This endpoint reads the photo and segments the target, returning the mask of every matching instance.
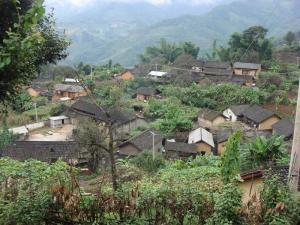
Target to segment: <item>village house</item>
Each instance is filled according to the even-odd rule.
[[[69,117],[62,115],[60,116],[50,117],[49,120],[50,126],[51,128],[55,128],[60,127],[66,124],[70,124],[71,122]]]
[[[246,75],[248,76],[257,77],[258,75],[261,71],[261,64],[250,63],[236,62],[233,66],[234,70],[234,74],[240,76]]]
[[[208,109],[203,109],[199,112],[198,117],[198,125],[201,127],[207,128],[211,129],[216,127],[225,122],[226,121],[225,118],[222,113],[218,112]]]
[[[254,77],[246,75],[233,75],[231,78],[230,82],[233,83],[243,86],[250,87],[252,87],[256,85],[254,79]]]
[[[288,140],[292,139],[294,131],[294,124],[287,118],[285,118],[272,125],[273,130],[273,134],[282,136],[285,140]]]
[[[157,71],[151,71],[148,75],[149,78],[155,81],[161,81],[166,77],[168,73],[167,72]]]
[[[137,100],[141,101],[148,100],[155,95],[156,92],[154,88],[148,87],[141,87],[137,89],[137,91],[136,96]]]
[[[280,179],[282,183],[287,183],[288,179],[289,166],[271,166],[271,170],[258,169],[250,171],[246,171],[241,173],[241,179],[238,184],[242,192],[242,203],[247,204],[255,195],[258,199],[262,190],[262,186],[265,178],[270,177],[275,175]]]
[[[227,129],[217,132],[215,140],[216,144],[217,144],[216,149],[216,155],[223,155],[225,151],[225,147],[229,138],[232,134],[232,131],[230,129]]]
[[[245,104],[243,105],[234,105],[230,107],[224,111],[223,110],[223,115],[229,120],[233,122],[235,122],[239,120],[241,120],[241,119],[243,115],[243,113],[250,105]]]
[[[196,144],[197,148],[197,151],[203,155],[205,154],[209,154],[213,153],[215,146],[212,133],[209,132],[203,128],[199,128],[195,130],[194,130],[189,133],[188,139],[188,143],[191,144]]]
[[[133,130],[139,127],[143,126],[147,124],[146,120],[143,118],[138,116],[132,112],[121,110],[117,108],[112,108],[105,106],[100,107],[95,104],[84,101],[78,100],[71,107],[71,111],[75,113],[74,119],[76,119],[76,115],[87,116],[96,120],[104,123],[109,121],[107,120],[111,120],[113,124],[113,127],[116,137],[122,137],[128,134]],[[106,112],[109,114],[110,118],[107,117]]]
[[[125,81],[127,81],[134,80],[135,78],[134,74],[132,70],[125,70],[125,71],[118,75],[117,74],[117,79],[121,79]]]
[[[16,141],[11,144],[4,147],[1,157],[9,157],[15,160],[23,161],[32,159],[41,161],[43,162],[52,163],[60,159],[61,159],[70,164],[77,165],[86,161],[86,160],[80,153],[75,142],[71,141]]]
[[[241,180],[238,184],[238,185],[242,192],[242,202],[245,204],[249,202],[255,194],[256,198],[260,196],[261,189],[260,189],[263,184],[263,172],[262,170],[258,170],[256,171],[252,171],[241,174]]]
[[[31,85],[33,86],[28,87],[26,90],[28,94],[32,97],[37,97],[42,95],[48,92],[48,88],[46,87],[42,87]]]
[[[218,83],[230,81],[231,78],[233,74],[233,71],[231,67],[231,64],[226,62],[212,61],[206,61],[204,64],[204,65],[202,73],[204,77],[214,82]]]
[[[191,157],[195,158],[199,153],[197,150],[197,145],[195,144],[190,144],[182,142],[175,142],[167,141],[164,147],[165,153],[168,159],[185,159]]]
[[[163,136],[158,132],[154,130],[146,130],[140,134],[122,143],[118,146],[118,155],[121,157],[131,156],[135,156],[145,151],[148,151],[153,152],[153,146],[154,148],[155,153],[161,152],[162,148]]]
[[[82,86],[65,84],[57,84],[54,86],[54,90],[52,98],[53,101],[56,101],[61,99],[67,97],[71,99],[75,99],[81,96],[87,96],[88,93],[87,92]]]
[[[278,116],[273,112],[269,110],[263,108],[257,105],[251,105],[253,106],[249,106],[243,113],[243,121],[249,125],[257,129],[258,130],[270,130],[274,129],[271,127],[280,120],[280,117]]]

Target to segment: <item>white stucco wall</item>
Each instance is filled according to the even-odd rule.
[[[233,122],[237,121],[237,116],[230,110],[232,109],[228,109],[224,111],[223,114],[225,117],[229,119]]]

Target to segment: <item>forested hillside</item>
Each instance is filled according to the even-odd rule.
[[[229,35],[236,31],[241,31],[246,28],[253,25],[262,25],[270,30],[269,35],[277,37],[298,26],[300,19],[299,14],[300,4],[298,0],[284,1],[258,0],[252,1],[241,1],[219,6],[207,13],[202,15],[195,15],[195,11],[201,13],[198,6],[193,10],[183,10],[184,13],[191,14],[161,21],[159,20],[176,16],[174,12],[179,10],[169,10],[174,13],[169,13],[168,8],[159,9],[153,6],[148,8],[145,12],[139,10],[144,6],[134,7],[131,5],[123,5],[120,17],[116,16],[117,12],[114,7],[110,7],[105,12],[105,16],[96,14],[103,12],[99,8],[95,8],[94,11],[86,12],[78,16],[76,20],[72,19],[73,23],[68,22],[63,24],[72,40],[72,44],[70,50],[70,55],[66,62],[71,63],[82,61],[93,63],[106,62],[110,59],[121,63],[128,66],[135,64],[138,60],[137,55],[141,53],[146,46],[156,44],[163,37],[170,41],[192,41],[199,45],[201,49],[200,54],[204,55],[211,48],[213,40],[217,39],[219,44],[226,43]],[[88,17],[93,17],[94,22],[86,25]],[[96,20],[97,15],[108,20]],[[142,18],[139,23],[136,23],[136,18]],[[81,23],[79,17],[86,23]],[[114,21],[109,23],[106,21]],[[85,29],[81,28],[85,25]]]

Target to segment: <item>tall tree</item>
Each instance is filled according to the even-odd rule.
[[[182,43],[180,47],[182,48],[184,54],[187,54],[192,56],[196,59],[198,56],[200,49],[198,46],[195,46],[197,45],[191,42],[185,42],[183,43]]]
[[[39,71],[40,66],[49,63],[53,63],[67,56],[65,50],[69,43],[64,39],[66,38],[55,31],[54,24],[53,15],[45,16],[45,11],[42,0],[23,0],[19,1],[11,0],[1,1],[0,9],[1,15],[9,15],[6,17],[1,16],[0,25],[1,28],[0,33],[0,102],[4,102],[9,97],[13,96],[20,90],[22,85],[27,85],[36,75]]]
[[[172,63],[182,54],[188,54],[195,58],[196,59],[198,55],[200,48],[195,45],[194,43],[190,42],[185,42],[178,45],[179,44],[173,43],[168,43],[166,39],[162,38],[160,41],[160,45],[158,46],[153,46],[147,47],[145,53],[141,55],[140,56],[140,60],[144,63],[151,63],[154,61],[158,61],[162,63],[168,63],[166,64]]]
[[[218,51],[218,55],[221,60],[226,61],[232,61],[239,60],[247,62],[257,62],[268,61],[272,60],[272,43],[270,39],[266,38],[266,35],[268,31],[266,28],[259,26],[254,26],[247,29],[241,33],[236,33],[232,34],[228,43],[229,47],[227,48],[221,47]]]

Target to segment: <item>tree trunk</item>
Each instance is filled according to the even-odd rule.
[[[112,123],[110,123],[108,128],[109,130],[109,153],[111,168],[111,174],[113,190],[116,191],[118,189],[117,176],[116,165],[115,161],[114,148],[114,141],[113,130]]]

